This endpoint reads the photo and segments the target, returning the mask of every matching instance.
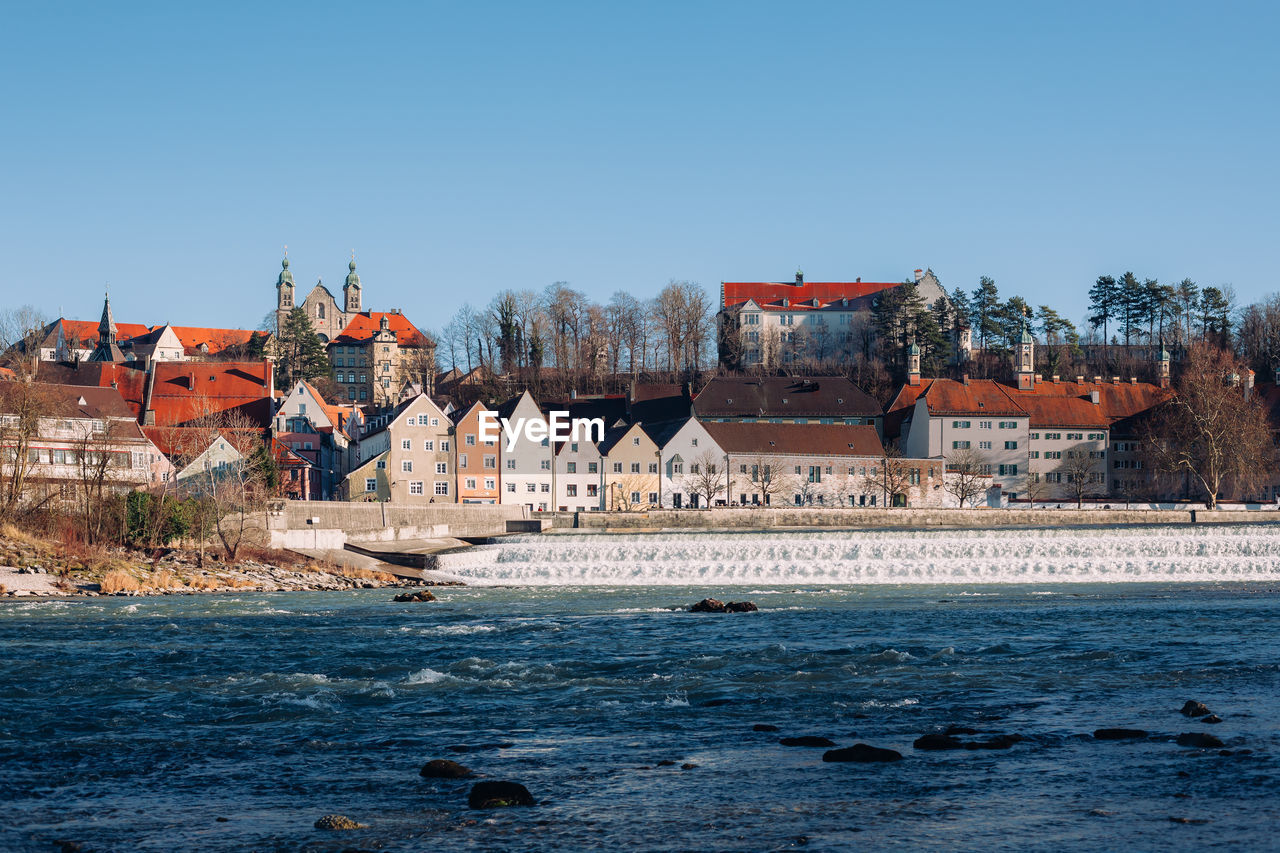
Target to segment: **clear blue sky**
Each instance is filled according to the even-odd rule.
[[[1277,289],[1270,273],[1280,225],[1277,150],[1280,80],[1274,42],[1280,17],[1275,3],[523,3],[89,4],[6,4],[0,71],[0,239],[4,268],[2,308],[30,302],[51,315],[96,318],[107,281],[119,320],[255,327],[272,305],[283,243],[304,293],[319,275],[337,292],[354,247],[370,308],[401,307],[418,325],[437,330],[464,300],[482,305],[502,288],[539,288],[561,279],[603,301],[617,288],[650,297],[671,278],[699,281],[715,294],[720,280],[785,279],[801,266],[809,279],[897,280],[930,265],[949,289],[991,274],[1005,296],[1017,293],[1081,317],[1088,285],[1103,272],[1233,285],[1246,303]]]

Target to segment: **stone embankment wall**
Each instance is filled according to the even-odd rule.
[[[444,504],[411,506],[370,502],[288,501],[278,511],[268,515],[268,525],[273,547],[342,549],[344,542],[382,542],[408,539],[491,536],[507,532],[507,521],[523,521],[529,517],[528,509],[520,505],[472,505]]]
[[[1204,509],[1152,510],[997,509],[993,508],[963,509],[921,508],[864,509],[860,508],[781,508],[775,509],[717,508],[708,510],[661,510],[635,513],[617,512],[547,513],[542,516],[552,520],[552,529],[604,530],[609,529],[773,529],[778,528],[955,529],[1140,524],[1243,523],[1280,523],[1280,509],[1234,510],[1209,511]]]

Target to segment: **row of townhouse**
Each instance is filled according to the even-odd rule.
[[[604,396],[539,404],[527,391],[491,410],[479,402],[462,411],[420,393],[382,414],[364,417],[357,410],[347,424],[349,469],[336,496],[344,500],[375,500],[402,503],[496,503],[524,505],[533,511],[641,510],[658,507],[698,507],[716,504],[885,506],[889,504],[938,505],[944,502],[943,465],[935,460],[906,460],[907,473],[900,483],[884,479],[885,454],[875,422],[844,423],[823,417],[760,418],[758,409],[745,418],[700,418],[686,389],[648,400]],[[560,439],[551,437],[552,412],[595,424]],[[298,428],[299,402],[281,408],[286,423]],[[304,388],[289,395],[315,400]]]

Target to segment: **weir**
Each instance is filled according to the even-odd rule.
[[[435,556],[430,567],[459,577],[471,584],[581,585],[986,584],[1280,580],[1280,527],[1273,525],[1187,526],[925,531],[722,532],[627,534],[568,534],[510,537],[501,542]]]

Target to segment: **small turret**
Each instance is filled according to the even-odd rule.
[[[294,280],[289,268],[289,261],[286,255],[282,261],[282,268],[277,280],[276,286],[278,294],[278,310],[291,310],[294,306]]]
[[[1015,371],[1018,390],[1034,390],[1035,384],[1034,361],[1034,341],[1024,321],[1023,329],[1015,355]]]
[[[921,383],[921,367],[920,349],[913,338],[907,349],[907,372],[908,376],[907,381],[909,386],[919,386]]]
[[[124,356],[117,343],[117,327],[114,321],[109,299],[109,294],[105,294],[103,312],[98,328],[98,344],[88,360],[95,362],[124,362]]]
[[[1157,376],[1159,387],[1164,388],[1168,388],[1170,384],[1171,364],[1170,355],[1164,346],[1162,341],[1158,358],[1157,371]]]

